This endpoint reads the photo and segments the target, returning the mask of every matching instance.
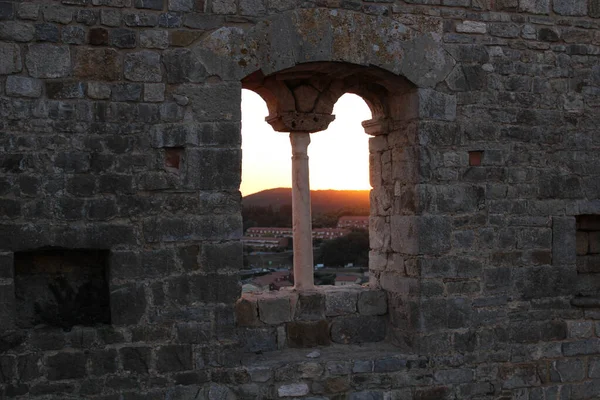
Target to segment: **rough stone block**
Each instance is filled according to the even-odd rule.
[[[317,293],[299,293],[297,299],[295,306],[294,317],[295,320],[305,321],[314,320],[321,320],[325,319],[325,296],[321,293],[315,292]]]
[[[325,316],[336,316],[356,313],[357,309],[358,292],[353,290],[325,290]]]
[[[140,46],[145,48],[166,49],[169,45],[169,39],[168,32],[163,30],[146,30],[141,32],[140,33]]]
[[[451,221],[449,217],[441,216],[423,216],[419,217],[407,216],[393,216],[391,219],[391,226],[392,248],[395,252],[410,254],[439,254],[448,251],[451,246]]]
[[[428,119],[448,121],[454,121],[456,118],[456,97],[430,89],[419,89],[419,115],[421,118]]]
[[[86,33],[84,29],[78,26],[67,26],[62,29],[62,41],[67,44],[80,45],[85,43],[85,39]]]
[[[112,81],[120,79],[120,73],[122,65],[119,53],[113,49],[77,48],[75,52],[74,76],[83,79],[106,81]]]
[[[240,0],[239,6],[240,10],[240,14],[246,16],[254,16],[254,17],[263,15],[266,13],[265,0]]]
[[[26,57],[26,65],[31,76],[37,78],[61,78],[70,75],[71,71],[71,58],[70,51],[68,46],[45,44],[34,44],[29,45]]]
[[[39,80],[21,76],[12,75],[7,77],[6,84],[6,94],[10,96],[18,96],[34,98],[40,97],[42,92],[42,82]]]
[[[135,48],[137,44],[136,34],[135,31],[128,29],[114,29],[110,31],[110,41],[111,45],[120,48]]]
[[[241,342],[245,350],[251,352],[273,351],[277,349],[277,338],[274,327],[269,327],[267,328],[251,328],[241,329],[239,333]],[[260,377],[255,379],[261,379]]]
[[[197,82],[203,82],[207,75],[207,72],[204,66],[197,60],[195,60],[190,50],[186,49],[172,49],[164,52],[163,55],[163,62],[165,67],[167,82],[172,83]]]
[[[237,190],[241,181],[241,152],[236,149],[213,149],[209,148],[193,149],[188,148],[186,151],[186,166],[185,183],[187,187],[208,190]],[[206,172],[211,169],[211,173]]]
[[[84,84],[81,82],[76,82],[68,81],[58,82],[55,81],[51,82],[46,82],[46,93],[49,99],[78,99],[84,97]]]
[[[119,354],[124,370],[127,371],[139,374],[147,374],[150,368],[150,366],[152,351],[150,347],[137,346],[135,347],[124,347],[119,349]]]
[[[576,261],[577,248],[576,233],[576,221],[574,217],[553,217],[552,236],[552,257],[553,265],[573,265]]]
[[[20,72],[22,69],[22,63],[20,50],[18,45],[10,43],[0,43],[0,75],[6,75]]]
[[[236,319],[238,326],[256,326],[262,324],[258,318],[258,306],[257,302],[253,299],[242,298],[237,301],[235,305]]]
[[[331,325],[331,340],[336,343],[349,344],[376,342],[382,341],[385,337],[386,329],[386,323],[384,317],[368,316],[351,316],[347,317],[339,317],[334,319]]]
[[[287,338],[288,347],[299,348],[308,348],[318,346],[325,346],[331,343],[329,332],[329,325],[327,321],[324,320],[320,321],[302,321],[290,322],[286,324]]]
[[[553,11],[560,15],[573,16],[583,16],[587,15],[588,7],[588,0],[553,0]]]
[[[200,267],[203,271],[210,272],[238,271],[243,264],[243,246],[241,242],[236,241],[216,243],[205,242],[202,246],[200,257]]]
[[[59,36],[60,38],[58,26],[52,24],[48,24],[44,23],[42,24],[35,24],[35,35],[36,41],[44,41],[51,42],[55,43],[59,41]]]
[[[587,355],[591,355],[600,354],[600,339],[594,338],[589,339],[571,342],[567,342],[562,344],[562,349],[563,355],[569,357],[574,356]]]
[[[258,314],[261,321],[265,323],[275,325],[290,321],[292,318],[292,313],[290,297],[286,296],[281,296],[275,297],[268,295],[264,295],[264,297],[258,297]]]
[[[40,5],[33,3],[22,3],[18,4],[17,15],[20,19],[29,20],[37,20],[39,16]]]
[[[145,9],[162,10],[163,8],[163,0],[135,0],[135,7],[138,8]]]
[[[101,376],[108,374],[115,373],[117,370],[117,351],[114,349],[109,349],[107,350],[101,350],[93,351],[89,353],[90,365],[90,375]]]
[[[85,377],[86,373],[86,368],[87,356],[83,353],[60,353],[50,356],[46,359],[47,373],[48,380],[79,379]]]
[[[383,315],[387,313],[387,297],[385,292],[381,290],[371,290],[367,291],[361,291],[358,300],[358,310],[359,314],[372,316],[373,315]]]
[[[160,56],[158,53],[150,51],[140,51],[142,52],[130,53],[126,55],[124,63],[124,75],[126,79],[138,82],[160,82],[162,79],[162,75],[160,63]]]
[[[307,395],[309,392],[309,386],[305,383],[295,383],[279,386],[277,390],[279,397],[301,397]]]
[[[157,351],[157,364],[156,362],[157,370],[159,373],[178,371],[184,371],[193,369],[192,354],[192,347],[188,345],[172,345],[160,347]]]
[[[137,324],[145,313],[147,303],[143,286],[137,286],[134,284],[112,290],[110,295],[111,315],[111,322],[115,325],[128,325]]]
[[[34,40],[35,34],[35,29],[32,24],[14,21],[7,21],[3,22],[0,22],[0,40],[22,42],[29,42]]]
[[[550,10],[550,0],[519,0],[519,10],[522,11],[535,14],[549,14]]]
[[[132,27],[154,27],[158,25],[159,18],[156,14],[148,13],[143,13],[138,12],[134,13],[124,13],[123,20],[127,26]]]

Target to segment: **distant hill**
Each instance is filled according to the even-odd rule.
[[[317,190],[311,192],[312,211],[313,215],[318,214],[326,214],[337,213],[343,210],[347,210],[349,214],[362,215],[369,215],[369,190]],[[243,198],[242,203],[244,208],[257,207],[272,207],[274,211],[278,211],[282,207],[286,208],[291,207],[292,201],[291,192],[291,188],[276,188],[263,191],[249,195]]]

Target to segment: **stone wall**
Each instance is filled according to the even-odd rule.
[[[67,0],[59,1],[0,1],[0,384],[4,398],[185,399],[230,399],[294,397],[341,399],[594,399],[600,391],[600,306],[598,273],[578,268],[578,221],[600,215],[600,62],[600,2],[594,0],[416,0],[394,2],[261,0]],[[248,329],[268,331],[264,343],[270,343],[281,326],[295,321],[261,321],[260,301],[241,300],[237,271],[241,266],[240,164],[240,88],[268,81],[277,74],[304,71],[303,78],[316,87],[324,72],[345,83],[319,104],[335,103],[344,88],[359,93],[371,107],[375,119],[364,124],[370,141],[372,194],[370,268],[372,293],[387,293],[386,341],[357,347],[337,344],[320,348],[320,359],[305,358],[313,349],[249,349]],[[107,253],[110,323],[67,329],[39,325],[25,329],[17,325],[15,260],[23,253],[49,249],[53,251],[102,251]],[[246,328],[233,308],[245,301],[256,304],[259,328]],[[320,320],[357,319],[351,326],[360,332],[365,320],[348,314]],[[290,99],[285,85],[275,93]],[[272,350],[258,355],[249,350]]]

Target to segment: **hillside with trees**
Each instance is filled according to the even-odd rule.
[[[291,227],[292,221],[292,203],[291,188],[277,188],[263,191],[244,197],[242,201],[243,208],[242,212],[244,223],[244,229],[257,226],[272,227]],[[313,222],[313,228],[330,227],[335,227],[340,216],[353,215],[369,215],[369,190],[318,190],[311,192],[311,199]]]

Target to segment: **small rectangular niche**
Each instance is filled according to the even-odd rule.
[[[14,253],[15,279],[16,324],[21,328],[30,328],[41,325],[63,328],[67,330],[76,325],[91,326],[102,324],[110,324],[110,307],[108,281],[108,267],[109,251],[104,250],[58,249],[49,249]]]
[[[579,215],[576,220],[577,231],[576,235],[577,257],[577,269],[579,274],[600,274],[600,215]]]

